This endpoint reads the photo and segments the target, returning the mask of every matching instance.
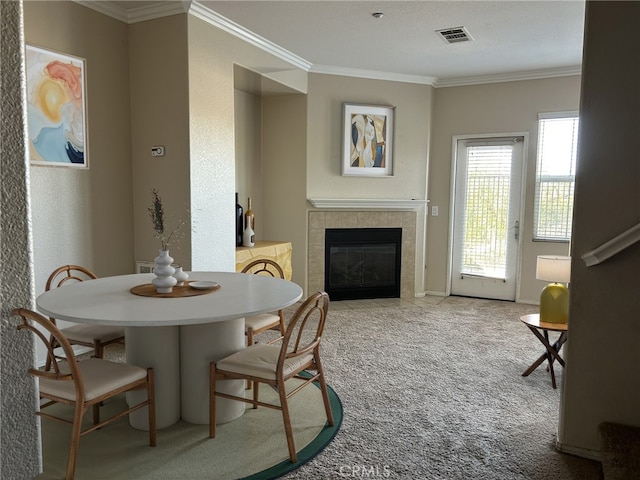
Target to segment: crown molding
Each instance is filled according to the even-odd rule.
[[[298,68],[308,72],[312,64],[304,59],[260,36],[221,15],[202,5],[196,1],[192,1],[190,5],[188,12],[198,18],[218,28],[287,62]]]
[[[135,23],[188,12],[190,1],[184,1],[148,2],[150,4],[131,9],[125,9],[111,2],[107,2],[91,0],[73,0],[74,2],[128,24]]]
[[[533,80],[566,76],[581,75],[581,66],[579,66],[566,67],[554,69],[539,70],[501,74],[466,77],[451,78],[445,79],[439,79],[432,85],[437,88],[442,87],[463,86],[514,81]]]
[[[581,65],[562,68],[465,77],[439,78],[434,76],[405,74],[314,64],[300,57],[219,14],[195,0],[150,2],[146,5],[132,9],[125,9],[112,2],[89,0],[72,0],[75,2],[126,23],[130,24],[177,14],[188,13],[292,65],[306,72],[378,80],[430,85],[436,88],[530,80],[577,75],[581,75]]]
[[[432,85],[437,81],[437,77],[429,76],[411,75],[388,72],[376,71],[332,66],[328,65],[313,64],[309,72],[316,73],[340,76],[344,76],[361,78],[409,83]]]

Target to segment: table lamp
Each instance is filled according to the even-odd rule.
[[[567,323],[568,319],[569,297],[569,291],[566,285],[570,280],[571,256],[558,256],[542,255],[537,257],[536,279],[552,282],[545,286],[540,295],[540,321],[551,323]]]

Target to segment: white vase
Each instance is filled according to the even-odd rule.
[[[175,271],[174,267],[171,266],[173,259],[169,254],[169,250],[159,250],[159,256],[155,258],[155,266],[154,271],[155,277],[151,282],[155,286],[158,293],[171,293],[173,286],[177,284],[177,279],[173,275]]]
[[[176,286],[180,286],[184,285],[184,282],[190,277],[187,273],[183,271],[183,267],[177,266],[179,267],[175,267],[175,272],[173,276],[177,281]]]
[[[244,231],[243,236],[243,246],[248,247],[254,247],[255,243],[255,234],[250,224],[248,224]]]

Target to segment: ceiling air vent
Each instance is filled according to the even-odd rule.
[[[445,42],[449,44],[464,42],[473,40],[469,34],[464,27],[453,27],[448,29],[436,30],[436,31]]]

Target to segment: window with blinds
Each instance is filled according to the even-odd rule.
[[[511,176],[512,146],[506,145],[480,145],[467,147],[467,185],[465,199],[464,230],[464,240],[461,273],[468,275],[480,275],[504,280],[506,272],[509,201]]]
[[[551,241],[570,241],[571,235],[578,134],[578,124],[579,120],[576,112],[566,112],[551,114],[539,114],[538,152],[537,156],[534,213],[534,240]]]

